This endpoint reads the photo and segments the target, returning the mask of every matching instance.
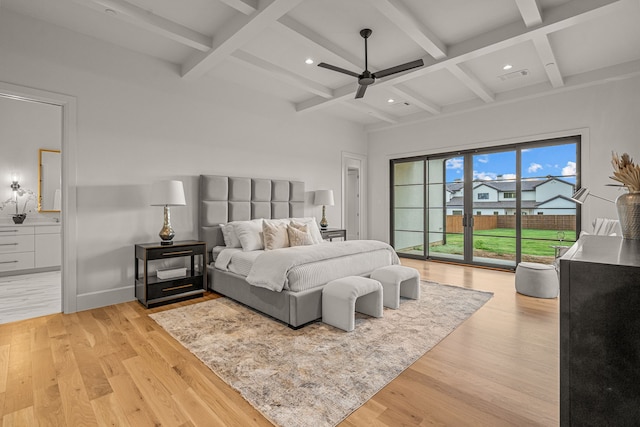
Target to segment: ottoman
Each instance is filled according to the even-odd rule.
[[[380,282],[383,287],[383,305],[389,308],[398,309],[400,304],[400,297],[415,299],[420,299],[420,276],[418,270],[412,268],[399,265],[393,265],[376,269],[371,273],[371,278]]]
[[[554,298],[558,297],[559,291],[559,280],[557,272],[553,265],[527,262],[522,262],[516,267],[515,283],[516,291],[521,294],[533,297],[542,298]]]
[[[323,322],[346,331],[352,331],[355,327],[355,311],[375,317],[383,317],[383,305],[382,301],[383,297],[382,285],[377,281],[372,279],[356,276],[348,276],[348,277],[337,279],[326,284],[322,292],[322,320]]]

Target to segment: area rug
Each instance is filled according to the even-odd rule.
[[[476,291],[459,287],[422,282],[420,300],[402,300],[399,310],[384,309],[384,318],[372,318],[356,313],[356,326],[354,331],[346,332],[319,322],[295,330],[225,297],[149,315],[160,325],[273,423],[285,427],[310,426],[335,426],[449,334],[491,298],[492,293]]]

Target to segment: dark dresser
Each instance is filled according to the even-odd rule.
[[[624,240],[620,237],[600,236],[582,236],[560,260],[560,426],[640,426],[640,240]]]

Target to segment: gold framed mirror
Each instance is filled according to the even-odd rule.
[[[60,212],[61,200],[61,150],[39,149],[38,182],[38,212]]]

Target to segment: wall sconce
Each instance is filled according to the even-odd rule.
[[[171,226],[170,217],[170,206],[182,206],[186,205],[183,185],[182,181],[173,180],[167,181],[160,181],[153,184],[151,194],[152,206],[164,206],[164,223],[159,235],[162,240],[161,245],[169,245],[173,244],[172,240],[175,234]]]
[[[17,174],[13,173],[12,176],[11,180],[12,180],[11,188],[14,193],[16,193],[20,188],[19,181],[19,177]]]
[[[322,205],[322,218],[320,224],[321,230],[327,230],[328,224],[325,214],[325,209],[326,205],[333,206],[334,204],[334,198],[332,190],[316,190],[314,196],[314,205]]]

